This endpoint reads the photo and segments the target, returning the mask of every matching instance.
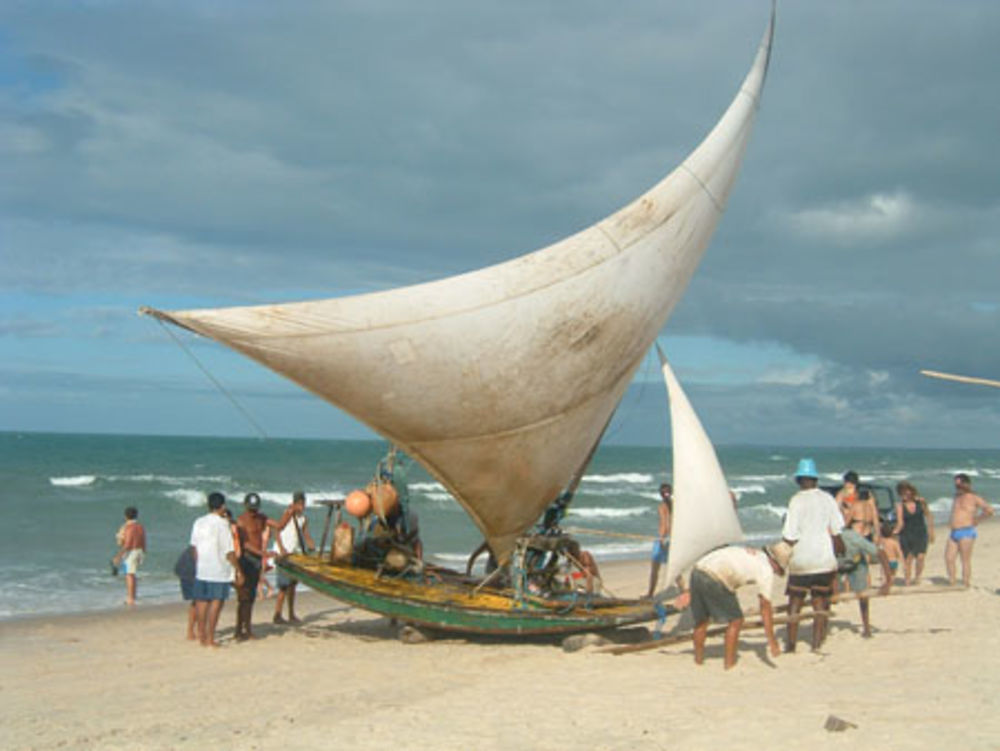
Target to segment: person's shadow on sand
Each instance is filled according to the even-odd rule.
[[[769,654],[768,645],[766,643],[758,643],[752,647],[748,647],[748,651],[752,651],[763,664],[773,669],[777,669],[777,665],[774,658]],[[737,665],[739,662],[739,656],[744,646],[742,641],[738,644],[737,653]]]

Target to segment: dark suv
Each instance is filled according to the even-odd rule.
[[[857,486],[859,492],[863,490],[868,490],[874,499],[880,519],[883,523],[888,522],[895,524],[896,520],[896,500],[893,488],[889,486],[860,482]],[[843,484],[822,486],[823,490],[834,496],[839,492]]]

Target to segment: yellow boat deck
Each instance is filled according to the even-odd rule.
[[[403,600],[428,606],[469,610],[492,611],[498,614],[528,610],[583,614],[599,611],[602,616],[627,617],[650,610],[651,604],[630,600],[618,600],[581,593],[574,599],[571,592],[567,592],[568,600],[558,600],[529,596],[522,605],[517,602],[512,589],[502,590],[485,587],[477,590],[474,581],[429,571],[422,577],[400,577],[389,574],[380,574],[374,570],[331,563],[313,556],[292,555],[283,562],[293,575],[300,570],[308,584],[324,589],[323,582],[331,587],[326,593],[338,596],[333,590],[350,589],[365,593],[370,597]]]

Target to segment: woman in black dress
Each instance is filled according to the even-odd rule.
[[[934,542],[934,530],[933,519],[925,499],[919,495],[914,485],[907,481],[902,481],[896,486],[899,497],[896,508],[896,525],[894,532],[898,537],[904,557],[904,585],[915,584],[919,584],[923,572],[928,544]],[[916,562],[915,577],[911,577]]]

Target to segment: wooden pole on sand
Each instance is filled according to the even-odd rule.
[[[893,591],[883,594],[877,589],[869,589],[859,592],[838,595],[831,603],[836,604],[864,598],[872,599],[884,597],[894,597],[910,595],[925,595],[951,593],[964,591],[964,588],[954,587],[931,589],[915,589],[911,588]],[[596,651],[618,655],[645,651],[682,642],[691,638],[692,630],[686,631],[665,637],[635,644],[610,646]],[[773,622],[776,626],[815,618],[819,614],[810,612],[793,617],[774,617]],[[763,620],[745,622],[741,630],[763,628]],[[727,626],[720,626],[709,629],[708,636],[714,636],[724,634]],[[787,605],[782,605],[775,608],[777,612],[787,611]],[[821,614],[829,617],[835,615],[831,610]]]
[[[692,639],[692,630],[686,630],[679,633],[646,642],[636,644],[618,645],[607,647],[596,651],[618,655],[632,653],[654,649],[686,641]],[[818,613],[810,612],[793,617],[789,616],[772,618],[774,626],[809,620],[816,617]],[[740,632],[764,627],[763,620],[744,622]],[[707,632],[707,636],[717,636],[725,633],[727,626],[711,627]],[[831,616],[835,614],[831,611],[825,611],[824,615]]]

